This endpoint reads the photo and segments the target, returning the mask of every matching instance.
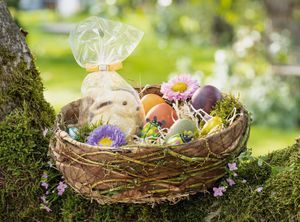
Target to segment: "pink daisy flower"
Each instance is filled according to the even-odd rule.
[[[192,78],[191,76],[187,75],[181,75],[171,78],[167,83],[163,83],[161,87],[161,92],[163,95],[163,97],[171,101],[184,101],[190,98],[191,98],[194,93],[199,87],[198,81]]]

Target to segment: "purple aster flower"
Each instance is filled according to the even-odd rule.
[[[228,167],[230,171],[234,171],[238,169],[237,164],[235,163],[228,163]]]
[[[43,187],[47,190],[49,185],[47,182],[42,182],[41,185]]]
[[[226,179],[226,180],[229,186],[232,186],[236,184],[234,180],[230,178]]]
[[[67,187],[67,185],[62,181],[60,181],[58,187],[57,185],[58,195],[61,196],[62,196],[65,191],[65,190]]]
[[[192,77],[188,75],[182,75],[171,78],[167,83],[163,83],[161,87],[161,92],[163,95],[163,97],[171,101],[177,101],[179,100],[184,101],[190,98],[191,98],[194,93],[199,87],[198,81],[194,79],[192,79]]]
[[[263,188],[264,187],[259,187],[255,190],[260,193],[261,191],[262,193]]]
[[[64,190],[59,190],[58,193],[59,196],[62,196],[64,192]]]
[[[214,195],[213,193],[214,197],[223,196],[223,194],[226,190],[226,188],[224,187],[217,187],[219,188],[215,187],[213,189]]]
[[[121,129],[115,126],[111,125],[104,125],[98,127],[90,133],[90,134],[87,139],[87,144],[98,146],[114,147],[118,147],[126,144],[126,138],[125,134],[121,131]]]

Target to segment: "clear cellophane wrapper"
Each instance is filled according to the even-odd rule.
[[[128,137],[136,134],[139,129],[143,124],[144,120],[144,111],[138,94],[131,85],[126,82],[114,69],[121,66],[122,61],[126,59],[131,54],[138,44],[143,36],[143,32],[131,26],[121,23],[97,17],[91,17],[86,20],[78,24],[70,34],[70,43],[73,54],[78,64],[89,71],[94,71],[87,75],[82,84],[81,90],[83,96],[79,116],[79,124],[81,125],[85,123],[96,124],[100,121],[106,123],[118,126]]]

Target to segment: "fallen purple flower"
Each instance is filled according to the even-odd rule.
[[[235,163],[228,163],[228,167],[230,171],[234,171],[238,169],[237,164]]]
[[[262,193],[263,188],[264,187],[259,187],[255,190],[260,193],[261,191]]]
[[[226,180],[229,186],[232,186],[236,184],[234,180],[230,178],[226,179]]]
[[[48,177],[48,175],[45,171],[42,175],[42,179],[43,178],[47,179]]]
[[[43,187],[47,190],[49,185],[47,182],[42,182],[41,185]]]
[[[67,185],[62,181],[60,181],[58,187],[57,185],[58,195],[61,196],[62,196],[65,191],[65,190],[67,187]]]
[[[214,197],[223,196],[223,194],[226,190],[226,188],[224,187],[218,187],[220,188],[215,187],[213,188],[214,194],[213,193]]]

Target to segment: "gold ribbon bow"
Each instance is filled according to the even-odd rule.
[[[115,71],[119,70],[123,68],[123,64],[121,62],[119,63],[107,65],[86,65],[86,70],[89,72],[106,71]]]

